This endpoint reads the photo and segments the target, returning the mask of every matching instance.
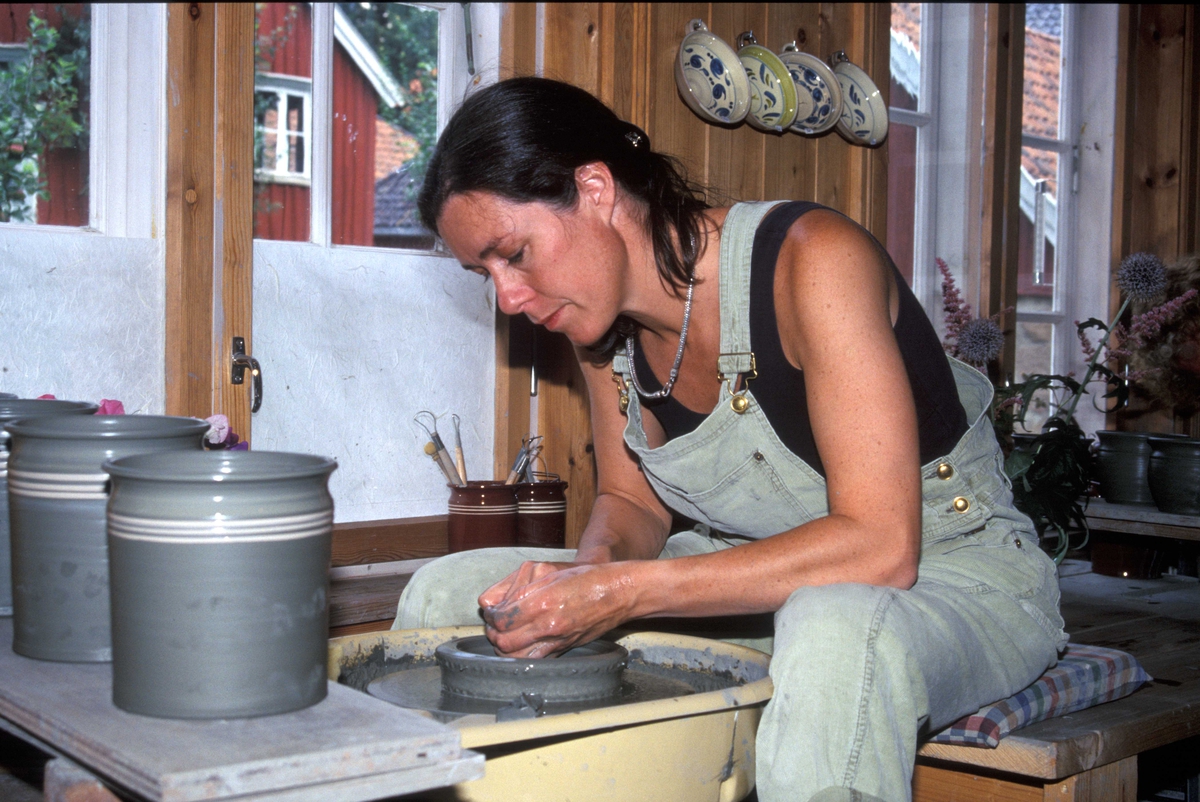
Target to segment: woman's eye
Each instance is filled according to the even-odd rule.
[[[514,254],[506,259],[509,264],[516,264],[520,263],[523,259],[524,253],[524,247]]]

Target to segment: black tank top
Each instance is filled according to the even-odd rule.
[[[783,444],[824,478],[825,470],[814,439],[808,412],[804,373],[789,364],[782,347],[775,313],[774,274],[779,253],[790,226],[807,211],[828,208],[812,202],[791,202],[775,207],[763,220],[756,232],[751,259],[750,322],[751,345],[756,357],[758,377],[748,386]],[[888,264],[895,275],[900,297],[898,317],[893,327],[916,404],[921,465],[948,454],[968,428],[967,416],[959,400],[951,368],[934,329],[908,285],[888,256]],[[642,401],[654,414],[670,440],[695,430],[708,414],[688,409],[672,396],[660,401]],[[653,392],[662,387],[644,358],[644,349],[637,349],[635,356],[637,373],[647,391]]]

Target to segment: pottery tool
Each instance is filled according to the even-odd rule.
[[[434,442],[431,441],[426,443],[424,450],[427,455],[429,455],[441,470],[449,483],[458,486],[466,485],[459,478],[449,457],[448,453],[444,450],[439,450]]]
[[[436,417],[431,411],[422,410],[412,419],[424,429],[430,438],[430,443],[426,445],[425,450],[435,460],[446,475],[448,481],[455,486],[466,486],[466,480],[460,477],[452,459],[441,438],[437,431]],[[428,416],[430,423],[426,423],[422,416]],[[434,447],[432,452],[430,446]]]
[[[458,473],[464,485],[467,483],[467,477],[464,454],[462,446],[460,426],[460,417],[456,414],[451,415],[454,428],[455,442],[455,462]]]
[[[522,478],[537,451],[540,451],[542,438],[540,435],[535,437],[522,439],[522,447],[515,458],[513,466],[505,481],[505,484],[513,484]]]

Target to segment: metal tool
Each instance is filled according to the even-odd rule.
[[[518,481],[524,474],[531,460],[531,455],[536,449],[540,451],[540,444],[543,439],[541,435],[530,438],[527,437],[522,439],[522,447],[515,458],[513,466],[508,476],[505,481],[505,484],[512,484]]]
[[[460,417],[456,414],[452,414],[451,417],[454,429],[454,454],[457,471],[464,485],[467,483],[467,474],[465,464],[465,458],[462,445],[460,425]]]

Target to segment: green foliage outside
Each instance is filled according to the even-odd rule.
[[[405,91],[407,103],[399,108],[391,108],[381,102],[378,113],[384,120],[411,133],[420,142],[420,149],[408,166],[413,192],[420,186],[437,137],[438,12],[398,3],[340,3],[339,5]]]
[[[29,21],[28,56],[0,71],[0,222],[28,221],[32,198],[48,201],[50,197],[38,168],[40,158],[49,148],[68,148],[86,144],[88,126],[82,107],[88,99],[89,73],[89,21],[66,19],[57,30],[31,11]]]

